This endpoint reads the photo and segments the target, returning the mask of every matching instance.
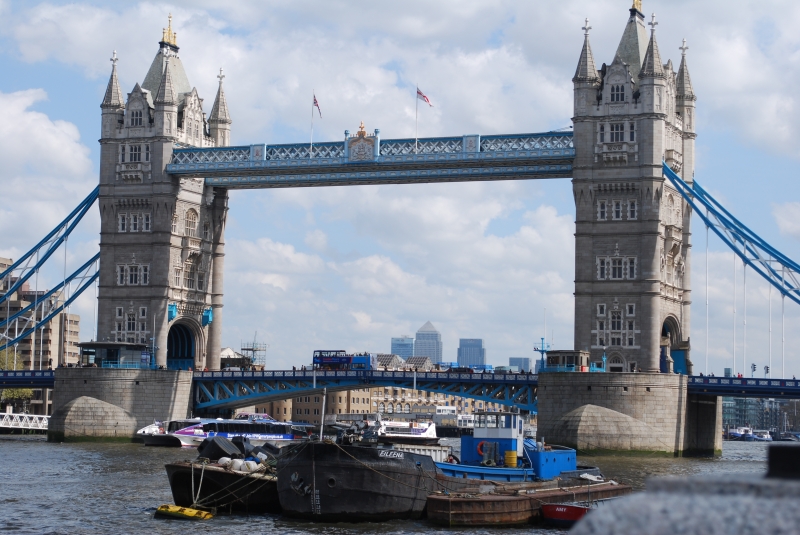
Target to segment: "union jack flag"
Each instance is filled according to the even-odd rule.
[[[313,103],[312,108],[315,107],[317,108],[319,113],[319,117],[321,118],[321,110],[318,102],[315,95],[313,97]]]
[[[430,107],[434,107],[433,106],[429,99],[425,94],[420,91],[418,87],[417,88],[417,97],[418,99],[423,101],[429,105]]]

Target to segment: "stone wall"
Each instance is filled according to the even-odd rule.
[[[53,415],[49,423],[48,439],[53,441],[76,440],[87,437],[102,438],[133,438],[137,430],[157,420],[168,420],[184,418],[190,416],[192,373],[183,371],[159,370],[84,368],[58,368],[55,373],[55,385],[53,403]]]
[[[582,450],[628,450],[657,451],[680,454],[684,449],[686,421],[687,387],[686,377],[681,375],[648,373],[567,373],[544,373],[539,375],[538,398],[538,438],[544,437],[547,442],[575,447]]]
[[[717,396],[694,394],[690,394],[688,398],[687,409],[686,437],[684,453],[705,455],[710,454],[721,454],[722,448],[722,398]]]

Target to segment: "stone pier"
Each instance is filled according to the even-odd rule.
[[[185,418],[190,415],[192,372],[164,370],[84,368],[58,368],[55,373],[55,384],[52,415],[49,422],[48,441],[113,440],[132,440],[137,430],[150,424],[155,420],[168,420]]]
[[[644,373],[543,373],[539,375],[538,398],[538,438],[550,443],[567,445],[582,451],[598,451],[659,452],[675,455],[720,453],[722,445],[722,424],[721,401],[715,397],[688,395],[686,376],[674,374]]]

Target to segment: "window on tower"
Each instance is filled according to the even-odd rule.
[[[631,122],[630,124],[629,122],[629,141],[634,143],[635,139],[635,123]]]
[[[624,123],[613,123],[610,125],[611,133],[611,137],[610,142],[624,142]]]
[[[611,102],[623,102],[625,99],[625,94],[624,85],[611,85]]]
[[[140,110],[133,110],[131,116],[131,126],[142,126],[143,122],[142,116],[143,118],[142,111]]]
[[[601,258],[598,262],[598,277],[600,280],[604,280],[607,278],[606,273],[607,268],[606,261],[606,260]]]
[[[186,211],[185,218],[185,236],[193,237],[197,237],[197,229],[198,215],[196,211],[192,209]]]
[[[628,219],[633,220],[637,219],[637,204],[635,200],[630,200],[628,203]]]
[[[605,140],[605,125],[600,124],[599,129],[599,142],[604,144]]]
[[[617,220],[621,220],[622,218],[622,202],[618,200],[614,201],[613,202],[613,219]]]
[[[141,162],[141,145],[129,145],[129,162]]]
[[[607,205],[606,201],[599,201],[598,204],[598,219],[601,220],[606,220],[607,216]]]
[[[127,228],[127,214],[119,214],[118,217],[118,231],[121,232],[126,232]]]
[[[611,331],[618,331],[622,330],[621,312],[617,311],[611,312]]]
[[[611,259],[611,279],[623,279],[622,259]]]

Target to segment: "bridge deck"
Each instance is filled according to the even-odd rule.
[[[178,148],[174,150],[172,160],[166,167],[166,172],[175,175],[204,177],[206,184],[231,188],[273,188],[345,185],[390,184],[556,178],[571,178],[574,152],[572,132],[552,132],[540,134],[526,134],[495,136],[468,136],[449,138],[420,138],[415,145],[415,139],[382,140],[377,135],[364,138],[373,142],[373,154],[350,155],[347,144],[358,138],[349,137],[342,142],[314,144],[312,153],[309,144],[265,145],[213,148]]]

